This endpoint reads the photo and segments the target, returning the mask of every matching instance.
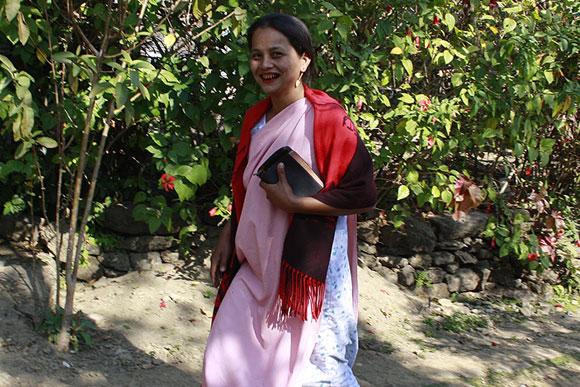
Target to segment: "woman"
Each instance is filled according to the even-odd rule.
[[[338,102],[321,91],[311,89],[302,82],[313,72],[314,51],[307,27],[297,18],[282,14],[269,14],[257,20],[248,31],[251,73],[268,98],[249,109],[244,119],[232,179],[234,202],[232,220],[224,227],[211,260],[211,279],[219,288],[213,322],[206,349],[204,363],[204,384],[209,387],[260,386],[264,387],[316,385],[358,386],[351,370],[357,348],[356,323],[356,214],[371,209],[376,199],[371,160],[352,122]],[[254,173],[268,157],[282,146],[290,146],[308,162],[325,183],[322,191],[311,197],[295,197],[286,179],[283,165],[278,166],[279,181],[275,184],[264,184]]]

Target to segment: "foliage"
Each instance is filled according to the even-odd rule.
[[[479,327],[484,328],[488,326],[488,322],[486,318],[482,316],[459,312],[454,312],[451,316],[447,316],[443,319],[442,323],[442,327],[444,330],[456,333],[459,333],[467,331],[472,330]]]
[[[6,213],[21,211],[45,199],[50,206],[61,200],[67,205],[72,201],[73,172],[81,160],[83,124],[88,119],[90,133],[86,157],[89,167],[97,164],[99,137],[110,127],[95,195],[96,202],[134,202],[134,217],[147,223],[152,233],[162,228],[179,232],[182,238],[196,231],[200,211],[226,218],[231,214],[229,184],[234,148],[245,109],[261,97],[249,74],[244,30],[257,15],[282,10],[302,18],[310,28],[319,57],[315,61],[320,74],[311,85],[325,90],[343,102],[374,158],[380,195],[378,208],[386,210],[393,225],[400,226],[408,214],[418,211],[454,211],[457,216],[480,204],[492,216],[485,234],[501,256],[516,256],[524,266],[537,271],[554,266],[569,278],[577,278],[569,264],[578,240],[578,198],[575,189],[579,182],[577,115],[580,92],[578,85],[578,1],[549,2],[536,0],[490,2],[486,0],[446,1],[287,1],[124,1],[104,3],[1,0],[0,7],[0,111],[2,147],[0,154],[0,203]],[[88,116],[93,99],[94,115]]]
[[[92,347],[93,343],[93,333],[97,326],[89,319],[85,317],[78,311],[73,317],[72,321],[71,336],[71,346],[76,351],[85,347]],[[39,329],[43,334],[47,335],[50,342],[55,343],[61,327],[63,317],[64,309],[59,307],[56,312],[50,312],[45,318]]]
[[[432,283],[430,276],[429,278],[429,273],[425,271],[418,271],[416,274],[415,285],[418,289],[423,287],[427,288],[431,288],[433,284]]]

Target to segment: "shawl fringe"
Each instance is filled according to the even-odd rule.
[[[308,320],[309,309],[313,319],[318,319],[321,315],[325,291],[325,283],[314,278],[292,267],[286,260],[282,260],[281,272],[278,292],[281,303],[281,314],[286,317],[290,316],[299,318],[303,321]]]

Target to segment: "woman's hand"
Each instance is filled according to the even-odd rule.
[[[262,181],[260,185],[265,191],[268,199],[272,202],[273,205],[289,213],[297,212],[299,199],[293,192],[292,189],[287,180],[283,163],[277,164],[278,182],[274,184],[268,184]]]
[[[293,213],[310,214],[326,216],[338,216],[354,214],[371,211],[374,207],[365,208],[343,209],[330,206],[312,197],[299,197],[294,194],[291,187],[288,182],[285,172],[284,166],[281,162],[277,167],[279,181],[275,184],[267,184],[262,181],[260,185],[265,191],[268,199],[272,202],[273,205],[289,213]]]
[[[229,260],[232,254],[231,229],[231,223],[229,220],[225,225],[221,232],[216,246],[211,256],[210,274],[213,285],[217,288],[220,282],[222,274],[226,271]]]

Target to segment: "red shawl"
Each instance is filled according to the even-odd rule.
[[[325,185],[322,191],[314,197],[324,203],[336,208],[347,209],[361,209],[373,206],[376,200],[376,191],[372,174],[372,162],[360,138],[354,125],[340,103],[322,91],[311,89],[305,85],[305,96],[312,105],[314,112],[314,151],[318,170]],[[317,319],[321,312],[324,294],[324,283],[328,266],[337,217],[299,214],[294,214],[285,241],[283,250],[279,290],[282,314],[288,316],[297,316],[303,320],[307,319],[309,306],[313,318]],[[242,214],[245,195],[245,190],[242,179],[244,170],[247,164],[251,137],[251,130],[271,106],[268,98],[259,102],[248,110],[244,118],[233,173],[232,182],[234,205],[232,224],[232,243],[234,243],[236,228]],[[240,265],[238,260],[234,257],[230,261],[229,266],[222,278],[216,299],[214,317],[224,296]]]

